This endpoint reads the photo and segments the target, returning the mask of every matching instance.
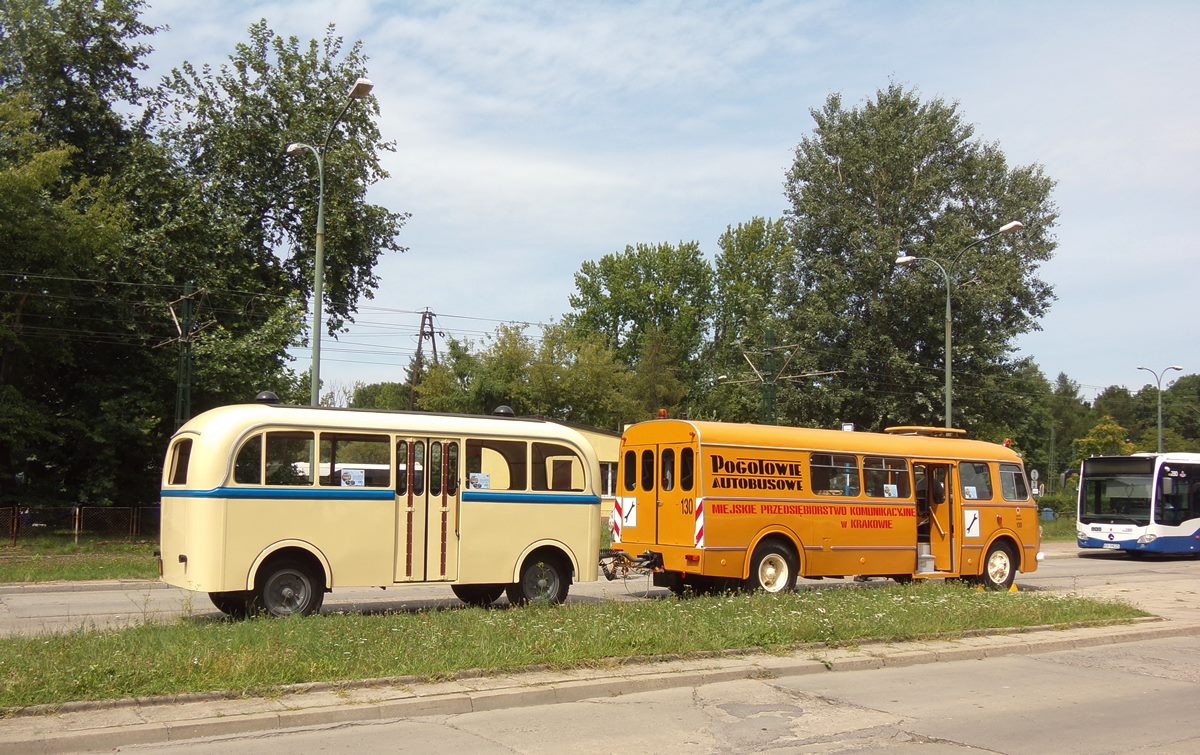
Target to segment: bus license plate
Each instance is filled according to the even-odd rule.
[[[1120,549],[1120,543],[1104,543],[1102,546],[1103,549],[1118,550]]]

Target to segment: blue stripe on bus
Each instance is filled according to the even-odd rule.
[[[461,498],[465,502],[504,503],[569,504],[599,505],[600,501],[600,496],[581,494],[524,493],[514,492],[496,492],[464,491]]]
[[[391,489],[286,487],[262,488],[219,487],[207,490],[191,490],[165,489],[160,491],[162,497],[169,498],[277,499],[302,500],[392,500],[396,495]],[[600,505],[600,497],[593,495],[505,492],[462,491],[463,502],[500,503]]]

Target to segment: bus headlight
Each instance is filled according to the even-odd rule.
[[[1147,533],[1137,538],[1136,543],[1139,545],[1147,545],[1155,540],[1157,536],[1153,534]]]

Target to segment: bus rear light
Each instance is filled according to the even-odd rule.
[[[685,561],[692,563],[698,563],[700,559],[699,554],[685,554]]]

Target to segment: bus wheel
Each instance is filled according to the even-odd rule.
[[[487,607],[496,601],[505,590],[505,585],[484,584],[480,585],[451,585],[452,590],[457,598],[467,605],[482,607]]]
[[[536,554],[526,560],[521,569],[519,582],[507,586],[506,592],[509,602],[515,605],[522,605],[534,601],[542,601],[556,604],[565,601],[569,587],[569,573],[563,566],[560,558],[553,556]]]
[[[774,541],[767,541],[760,544],[755,550],[752,558],[750,575],[746,583],[746,588],[761,590],[770,593],[779,593],[794,589],[797,577],[798,568],[795,557],[788,547]]]
[[[977,578],[977,582],[989,589],[996,590],[1008,590],[1015,578],[1016,568],[1016,561],[1011,549],[1006,543],[996,542],[989,550],[985,560],[983,573]]]
[[[257,608],[272,616],[281,617],[295,615],[308,615],[318,612],[324,600],[324,587],[319,578],[315,578],[304,565],[296,561],[288,559],[268,564],[260,574],[259,588],[256,597]]]
[[[248,614],[253,594],[248,591],[233,591],[229,592],[209,592],[209,598],[217,609],[231,618],[236,619],[244,619]]]
[[[891,575],[888,577],[898,584],[908,584],[912,583],[914,579],[912,575],[908,574],[901,575]]]

